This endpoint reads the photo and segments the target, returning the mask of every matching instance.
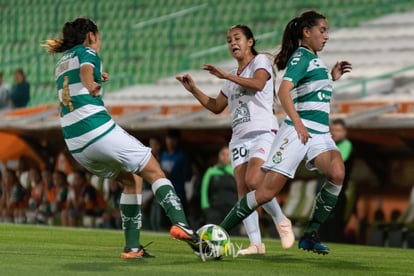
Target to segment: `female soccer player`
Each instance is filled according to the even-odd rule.
[[[216,98],[209,97],[196,86],[190,75],[177,76],[177,80],[181,82],[186,89],[207,109],[217,114],[223,111],[229,105],[232,121],[232,137],[230,143],[231,160],[237,185],[239,199],[248,192],[259,187],[263,180],[264,174],[260,169],[267,157],[273,140],[279,125],[273,111],[274,86],[271,62],[264,54],[260,54],[254,49],[255,41],[251,29],[244,25],[237,25],[230,28],[227,34],[228,51],[237,61],[239,67],[228,73],[214,66],[207,64],[202,68],[219,78],[226,80],[221,91]],[[262,207],[272,216],[281,240],[282,248],[290,248],[295,242],[290,220],[284,216],[275,198],[273,198]],[[262,242],[258,221],[258,212],[254,212],[243,221],[251,243],[248,248],[240,251],[241,254],[265,254],[265,246]]]
[[[108,74],[102,71],[101,61],[98,55],[101,47],[100,33],[94,22],[85,18],[79,18],[73,21],[65,23],[62,33],[62,38],[47,40],[45,45],[50,53],[64,53],[56,65],[56,79],[60,109],[61,126],[66,144],[73,157],[83,166],[97,176],[114,179],[123,184],[123,191],[120,201],[120,207],[126,245],[120,257],[129,258],[149,257],[140,243],[139,238],[141,223],[141,213],[140,213],[142,181],[141,177],[151,184],[156,198],[163,208],[173,224],[170,233],[173,237],[187,242],[196,251],[200,250],[198,244],[199,238],[189,227],[180,201],[170,181],[165,176],[150,149],[126,132],[114,122],[105,107],[102,98],[102,82],[108,81]]]
[[[250,192],[237,203],[220,225],[225,229],[230,229],[256,209],[260,205],[265,203],[274,198],[282,188],[288,178],[293,178],[297,168],[302,159],[306,160],[307,167],[312,170],[317,168],[327,175],[327,179],[320,192],[315,199],[314,208],[309,222],[299,243],[299,248],[319,253],[325,254],[329,251],[328,247],[320,243],[317,233],[319,226],[324,222],[335,205],[340,191],[344,176],[344,165],[340,154],[329,132],[329,111],[332,92],[332,81],[339,79],[343,74],[351,70],[351,64],[346,61],[336,63],[330,74],[322,61],[318,58],[317,53],[323,49],[329,38],[328,31],[328,22],[324,16],[314,11],[306,11],[301,16],[291,20],[287,25],[284,32],[281,50],[274,60],[279,70],[287,69],[279,89],[278,96],[287,116],[277,135],[272,147],[269,157],[263,167],[267,172],[264,179],[264,183],[255,190]]]

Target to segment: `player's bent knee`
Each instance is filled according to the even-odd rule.
[[[157,180],[159,179],[166,178],[165,174],[160,170],[161,171],[159,171],[144,170],[140,172],[140,174],[144,180],[145,180],[149,183],[153,183]]]
[[[254,190],[258,188],[257,181],[256,181],[253,179],[246,179],[246,186],[249,191]]]
[[[135,183],[136,184],[132,173],[128,172],[121,172],[116,178],[116,180],[122,184],[122,185],[130,187],[135,187]]]
[[[337,185],[342,185],[345,175],[345,170],[344,165],[341,158],[341,161],[339,162],[333,162],[333,165],[332,163],[328,176],[328,178],[329,180]]]
[[[274,198],[275,194],[276,193],[272,190],[267,189],[264,187],[260,187],[260,188],[256,190],[256,200],[258,203],[259,204],[263,204],[267,202],[268,202]]]
[[[332,171],[329,176],[328,179],[333,183],[337,185],[342,185],[344,178],[344,171],[339,170],[337,171]]]

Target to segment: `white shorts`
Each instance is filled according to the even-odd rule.
[[[234,141],[232,140],[229,145],[230,155],[231,162],[233,169],[239,165],[248,162],[252,158],[259,158],[266,161],[270,152],[271,146],[275,138],[275,134],[272,132],[265,132],[250,138],[242,139]]]
[[[302,159],[306,161],[306,166],[308,170],[316,170],[311,161],[319,155],[324,152],[332,150],[338,150],[335,143],[332,138],[330,133],[318,134],[311,133],[311,137],[305,145],[299,140],[298,135],[294,127],[287,124],[283,123],[276,136],[276,138],[272,146],[268,159],[262,167],[265,170],[271,170],[282,174],[293,179],[296,171]]]
[[[141,171],[148,162],[151,156],[151,149],[145,146],[139,141],[117,125],[115,128],[95,142],[90,145],[81,152],[72,154],[75,160],[92,173],[100,177],[107,178],[116,178],[121,171],[135,173]]]

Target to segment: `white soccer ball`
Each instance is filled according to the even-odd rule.
[[[230,245],[230,238],[227,232],[221,227],[217,225],[213,224],[207,224],[198,229],[197,233],[202,240],[209,246],[207,251],[200,254],[201,259],[204,261],[206,260],[219,259],[229,251]]]

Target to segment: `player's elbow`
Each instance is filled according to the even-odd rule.
[[[223,111],[218,108],[215,108],[211,110],[215,115],[216,113],[216,115],[221,113]]]
[[[218,102],[216,102],[212,103],[211,105],[209,105],[208,109],[215,114],[217,114],[221,113],[224,109],[226,107],[223,107],[218,104],[216,103]]]
[[[259,92],[262,91],[263,91],[264,87],[265,89],[265,84],[267,83],[260,83],[256,85],[255,90]]]

